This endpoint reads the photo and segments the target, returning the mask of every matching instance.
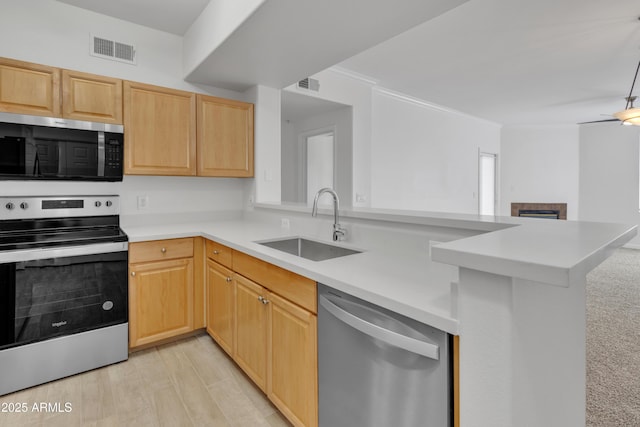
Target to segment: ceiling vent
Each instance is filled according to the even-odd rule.
[[[90,53],[94,56],[127,63],[136,65],[135,53],[136,54],[135,46],[118,42],[111,40],[91,35],[91,48]]]
[[[317,92],[319,91],[319,81],[316,79],[309,78],[305,78],[305,79],[299,81],[297,85],[299,89],[300,88]]]

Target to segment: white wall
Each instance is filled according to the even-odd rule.
[[[188,30],[184,37],[184,45],[183,62],[186,76],[199,65],[241,25],[265,0],[245,0],[241,1],[211,0]]]
[[[353,106],[353,207],[387,208],[470,213],[477,213],[478,167],[478,150],[499,154],[500,125],[448,110],[376,87],[376,83],[338,68],[332,68],[312,76],[320,81],[320,93],[309,95]]]
[[[510,202],[568,202],[568,219],[589,221],[640,224],[639,201],[639,151],[640,127],[621,126],[617,123],[599,123],[595,124],[540,127],[506,127],[502,130],[501,153],[501,181],[502,193],[501,214],[510,215]],[[640,238],[636,237],[627,246],[640,248]]]
[[[351,153],[352,159],[352,184],[351,203],[345,203],[346,206],[356,206],[365,207],[369,206],[371,187],[371,130],[372,88],[374,83],[358,76],[352,75],[338,68],[331,68],[309,77],[319,80],[320,84],[319,92],[305,91],[303,94],[339,103],[352,106],[352,149]],[[285,90],[298,91],[293,85]],[[362,195],[362,201],[357,200],[356,195]],[[339,168],[346,169],[343,163]],[[346,162],[346,155],[341,161]]]
[[[293,122],[282,119],[281,122],[281,201],[285,203],[290,202],[295,202],[301,185],[300,178],[298,178],[299,160],[299,155],[297,147],[297,138],[295,126],[295,122]]]
[[[639,187],[639,148],[640,128],[633,126],[621,126],[616,123],[600,123],[580,126],[580,188],[579,192],[580,214],[581,220],[640,224],[640,215],[638,211]],[[627,246],[640,247],[640,238],[636,237]]]
[[[467,213],[478,213],[478,150],[499,154],[500,148],[500,125],[440,108],[408,97],[381,90],[374,90],[373,97],[371,158],[371,206],[375,208],[386,208]]]
[[[3,41],[0,45],[0,56],[92,73],[174,88],[210,94],[242,100],[243,95],[237,92],[205,86],[196,86],[185,82],[182,64],[182,38],[178,36],[89,11],[52,0],[26,0],[17,2],[2,2],[2,24],[0,32]],[[136,46],[136,65],[102,59],[90,55],[90,34],[118,41]]]
[[[280,125],[281,99],[280,90],[263,86],[256,86],[247,91],[247,101],[255,103],[254,114],[254,156],[255,162],[254,166],[255,176],[248,196],[251,201],[267,203],[280,203],[281,197],[281,132]]]
[[[501,182],[501,202],[499,211],[501,215],[510,216],[510,203],[515,202],[568,203],[568,219],[578,220],[579,205],[578,201],[579,185],[579,125],[568,125],[566,126],[506,127],[502,129],[500,154]]]
[[[316,115],[288,123],[283,120],[282,127],[282,200],[293,202],[301,200],[304,168],[302,166],[306,161],[300,141],[301,134],[328,128],[335,129],[334,139],[335,155],[335,183],[334,188],[343,202],[342,206],[351,206],[352,194],[352,181],[353,177],[352,168],[353,160],[352,155],[353,151],[352,142],[352,107],[345,107],[339,109]]]
[[[247,94],[203,86],[197,87],[183,81],[182,58],[182,39],[177,36],[91,12],[51,0],[25,0],[2,3],[2,24],[0,28],[0,56],[81,71],[236,99],[246,99]],[[248,181],[242,180],[210,178],[145,177],[127,176],[122,183],[53,182],[0,181],[0,195],[29,195],[52,194],[66,195],[87,194],[122,194],[122,214],[162,213],[197,211],[242,210],[242,192]],[[122,42],[137,45],[137,66],[89,56],[90,33]],[[136,195],[149,195],[149,208],[143,211],[137,211]]]

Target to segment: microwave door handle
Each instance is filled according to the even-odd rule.
[[[35,148],[35,154],[33,170],[33,176],[40,176],[40,166],[39,159],[38,155],[37,148]]]
[[[105,133],[102,131],[98,131],[98,148],[97,157],[98,155],[97,164],[98,169],[97,172],[97,176],[102,177],[105,175]]]
[[[57,172],[58,176],[61,176],[67,174],[67,150],[68,142],[63,142],[61,141],[56,144],[58,156],[57,161]]]
[[[437,345],[406,336],[371,323],[347,311],[333,303],[325,296],[320,296],[319,300],[321,306],[340,321],[365,334],[388,344],[431,359],[439,360],[439,347]],[[343,303],[361,307],[361,305],[350,301],[342,301]],[[365,308],[371,310],[370,306]]]

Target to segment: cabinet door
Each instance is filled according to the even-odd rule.
[[[241,276],[236,275],[236,322],[235,361],[262,390],[266,390],[266,380],[267,322],[267,306],[264,302],[265,290],[259,285]]]
[[[52,67],[8,59],[0,58],[0,111],[6,112],[60,117],[60,70]]]
[[[122,109],[122,80],[90,74],[67,70],[62,70],[63,117],[73,119],[119,124],[123,124]]]
[[[235,300],[235,288],[232,271],[211,260],[207,260],[207,266],[206,277],[208,294],[207,299],[208,318],[207,325],[207,331],[229,355],[233,355],[234,316]]]
[[[129,295],[130,313],[129,319],[130,337],[130,347],[138,346],[192,331],[193,327],[193,258],[187,258],[137,264],[131,264],[130,269]]]
[[[241,177],[253,177],[254,135],[254,108],[253,104],[208,96],[198,95],[198,106],[197,110],[198,118],[197,134],[198,148],[198,168],[197,175],[202,176]]]
[[[317,400],[317,317],[311,313],[270,292],[268,296],[270,311],[268,350],[269,359],[267,395],[278,408],[295,426],[317,426],[318,420]]]
[[[126,130],[125,137],[125,174],[152,175],[196,175],[196,108],[195,93],[124,81],[124,125]]]

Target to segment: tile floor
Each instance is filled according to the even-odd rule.
[[[200,335],[131,354],[127,361],[0,397],[0,427],[29,426],[137,426],[204,426],[289,427],[288,422],[208,335]],[[16,404],[27,409],[24,413],[15,413]]]

